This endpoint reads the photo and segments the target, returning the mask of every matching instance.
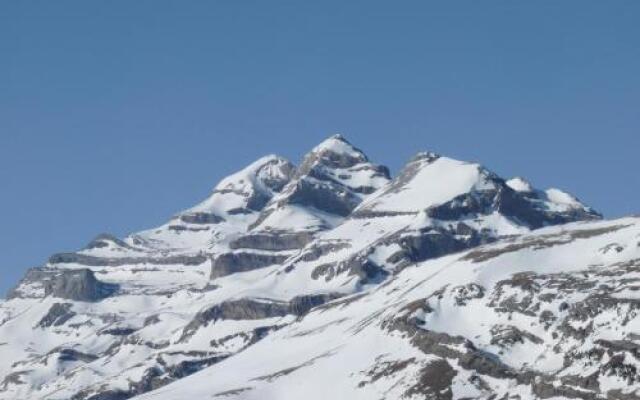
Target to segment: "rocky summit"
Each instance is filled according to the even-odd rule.
[[[0,304],[0,399],[92,400],[273,399],[455,399],[518,400],[539,399],[628,400],[640,398],[640,218],[632,217],[609,220],[561,189],[538,189],[521,177],[505,179],[481,165],[429,152],[418,153],[395,177],[338,134],[313,147],[298,166],[276,155],[266,156],[221,181],[204,201],[171,217],[164,225],[121,238],[102,233],[78,251],[54,254],[42,266],[29,270]]]

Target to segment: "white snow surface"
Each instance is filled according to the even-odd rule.
[[[220,397],[238,399],[295,399],[303,396],[309,399],[344,398],[405,398],[406,391],[419,380],[419,371],[436,358],[418,350],[405,334],[385,331],[385,324],[402,314],[407,305],[444,290],[444,297],[427,301],[435,311],[422,316],[422,329],[462,336],[473,341],[474,346],[492,354],[498,354],[505,364],[517,370],[532,369],[553,375],[580,372],[580,366],[563,367],[563,352],[554,351],[552,331],[538,321],[538,317],[525,314],[501,312],[492,307],[486,298],[471,299],[464,307],[456,304],[454,296],[460,288],[470,284],[479,285],[494,292],[486,295],[496,295],[495,286],[518,273],[555,274],[569,274],[594,269],[601,270],[620,262],[640,256],[640,252],[635,244],[640,236],[639,219],[629,218],[605,223],[576,224],[559,228],[550,228],[516,239],[509,244],[534,242],[542,238],[560,238],[572,232],[582,232],[610,228],[612,232],[541,249],[530,246],[479,263],[468,260],[469,252],[425,262],[402,271],[389,284],[371,288],[353,298],[353,303],[318,310],[268,337],[264,340],[231,358],[168,386],[140,397],[146,399],[176,400],[186,398]],[[453,398],[462,398],[471,394],[484,399],[495,393],[519,394],[525,398],[538,398],[528,385],[520,385],[513,380],[488,380],[492,388],[489,392],[474,385],[469,379],[475,372],[456,368],[458,374],[451,387]],[[634,334],[634,328],[640,321],[636,315],[626,327],[616,315],[604,314],[603,321],[613,317],[589,338],[589,344],[601,338],[624,338]],[[525,340],[505,349],[493,343],[492,328],[514,326],[520,328],[541,339],[541,343]],[[598,249],[609,242],[632,243],[635,247],[631,253],[620,255],[604,264]],[[403,370],[375,380],[370,372],[380,371],[384,363],[414,360]],[[629,393],[635,389],[619,378],[608,377],[605,382],[608,388]],[[563,313],[557,311],[560,303],[549,302],[542,307],[560,318],[551,327],[562,326]],[[584,346],[578,341],[557,344],[566,350]],[[494,244],[480,250],[489,251],[501,248],[507,244]],[[576,302],[583,296],[577,293],[564,301]],[[513,296],[527,293],[514,288]]]
[[[514,190],[520,192],[529,192],[533,191],[533,188],[531,184],[523,178],[519,177],[515,177],[511,179],[510,179],[506,182],[509,187],[510,187]]]
[[[435,217],[430,211],[466,194],[472,196],[505,188],[505,182],[480,165],[425,153],[410,163],[404,173],[390,181],[362,152],[337,135],[315,147],[296,171],[285,159],[268,155],[220,182],[207,200],[179,214],[160,227],[118,239],[102,235],[72,257],[48,261],[42,271],[60,273],[89,269],[98,281],[117,289],[91,302],[52,295],[62,285],[49,277],[20,283],[14,297],[0,302],[0,400],[193,399],[414,399],[575,398],[576,392],[610,396],[638,396],[640,363],[632,350],[640,345],[640,219],[631,217],[608,221],[584,213],[585,220],[536,229],[501,212],[499,208],[465,213],[453,219]],[[557,216],[591,210],[575,198],[557,189],[537,190],[523,180],[508,180],[506,185],[531,200],[530,205]],[[354,201],[354,211],[344,216],[291,200],[302,183],[343,194]],[[311,240],[295,249],[235,248],[234,241],[249,234],[310,234]],[[220,257],[227,255],[252,259],[256,266],[212,279],[210,275]],[[277,255],[285,260],[258,266],[258,259]],[[249,202],[257,193],[264,203],[252,209]],[[350,167],[340,167],[345,158],[359,161]],[[591,386],[576,384],[587,376]]]
[[[474,190],[482,190],[493,185],[487,179],[480,165],[456,160],[445,157],[441,157],[432,162],[423,162],[418,172],[408,184],[396,191],[385,192],[383,188],[381,196],[372,196],[371,200],[367,201],[362,207],[374,210],[389,211],[408,211],[413,212],[446,202],[461,194]]]

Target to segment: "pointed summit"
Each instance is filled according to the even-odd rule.
[[[216,214],[224,217],[235,214],[246,214],[252,211],[260,211],[268,201],[284,187],[292,178],[295,168],[287,159],[274,155],[268,155],[257,160],[241,170],[221,180],[216,186],[210,197],[198,205],[186,211],[181,215],[196,213]]]
[[[318,165],[323,165],[328,168],[339,169],[350,168],[358,164],[367,163],[369,160],[363,151],[354,146],[340,134],[336,134],[326,139],[316,146],[308,153],[304,157],[298,172],[299,176],[307,174]],[[388,177],[388,170],[386,174]]]
[[[144,243],[155,248],[163,248],[178,245],[186,247],[196,244],[203,246],[217,243],[216,237],[223,237],[236,232],[243,232],[249,224],[253,223],[261,211],[291,180],[295,172],[295,166],[283,158],[272,154],[260,158],[242,169],[222,179],[215,187],[212,193],[202,202],[177,214],[167,223],[160,227],[139,233],[130,238],[131,243]]]
[[[306,155],[292,180],[273,200],[265,209],[255,228],[267,228],[288,224],[280,217],[285,215],[290,224],[300,221],[314,221],[304,223],[303,230],[315,231],[333,225],[337,219],[347,216],[369,194],[374,192],[390,180],[388,167],[371,163],[365,154],[346,140],[342,135],[332,135],[316,146]],[[297,218],[291,218],[294,209]],[[298,229],[302,226],[297,223],[294,229]]]
[[[461,195],[474,191],[491,189],[495,188],[492,174],[478,164],[470,163],[440,156],[430,152],[421,152],[412,158],[402,170],[398,176],[359,209],[364,210],[380,212],[416,212],[435,206],[446,203]]]
[[[415,163],[424,162],[432,162],[436,160],[440,157],[440,155],[434,152],[426,151],[421,151],[414,155],[407,164],[407,165]]]
[[[336,134],[329,137],[312,149],[312,153],[315,153],[327,151],[339,153],[357,154],[366,157],[362,151],[354,147],[342,134]]]
[[[543,226],[582,220],[599,219],[599,215],[572,196],[557,189],[550,189],[546,191],[537,190],[522,178],[516,178],[506,181],[480,164],[467,162],[424,152],[414,157],[392,181],[365,201],[355,212],[358,216],[365,216],[410,213],[418,213],[422,210],[427,210],[429,217],[444,220],[457,220],[465,218],[477,218],[495,213],[507,218],[515,225],[529,229],[535,229]]]

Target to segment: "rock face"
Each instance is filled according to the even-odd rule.
[[[248,234],[241,236],[229,243],[230,249],[249,249],[273,251],[292,250],[300,249],[312,240],[312,235],[304,232],[300,233],[274,232],[264,232],[262,233]]]
[[[314,147],[297,167],[277,156],[266,156],[221,181],[202,203],[178,213],[163,225],[121,239],[102,233],[79,251],[54,254],[44,265],[31,270],[0,305],[0,399],[94,400],[105,399],[324,399],[328,398],[397,399],[543,399],[626,400],[640,398],[640,220],[631,217],[610,222],[572,196],[557,189],[539,190],[520,177],[506,180],[482,166],[427,152],[418,154],[392,179],[387,168],[376,164],[339,134]]]
[[[353,146],[340,135],[335,135],[324,141],[305,156],[302,163],[290,181],[263,211],[261,215],[251,228],[252,232],[273,229],[281,230],[288,229],[295,231],[313,232],[331,227],[338,220],[349,215],[353,209],[361,203],[365,196],[373,192],[389,181],[389,173],[388,168],[371,163],[363,152]],[[285,218],[294,216],[297,220],[293,221]]]
[[[221,254],[215,258],[212,264],[210,277],[213,279],[236,273],[249,271],[284,262],[288,257],[287,255],[269,254],[236,251]]]
[[[64,299],[87,302],[92,302],[102,300],[117,291],[117,285],[113,284],[107,284],[96,279],[94,274],[91,270],[87,269],[60,270],[56,269],[32,269],[26,275],[20,285],[9,294],[8,298],[29,297],[29,293],[22,289],[33,285],[37,286],[42,296],[51,296]]]
[[[415,156],[396,177],[370,196],[350,214],[350,218],[326,236],[342,243],[354,243],[353,231],[365,231],[369,238],[364,247],[348,246],[353,249],[348,256],[336,258],[330,254],[315,260],[312,264],[314,278],[330,281],[343,275],[356,276],[361,284],[381,279],[410,265],[495,241],[505,236],[520,234],[533,229],[575,221],[598,220],[601,216],[572,197],[546,196],[542,191],[514,189],[503,179],[480,165],[454,160],[426,151]],[[292,259],[289,268],[300,267],[302,259]],[[367,228],[368,224],[384,221],[375,231]],[[320,247],[321,243],[313,243],[309,246]]]
[[[282,262],[294,254],[290,251],[299,250],[312,240],[319,233],[330,229],[343,220],[362,202],[365,197],[390,181],[388,168],[371,163],[363,152],[352,145],[340,135],[334,135],[317,146],[305,156],[302,163],[282,190],[267,203],[255,221],[250,226],[248,232],[232,240],[229,245],[231,251],[219,257],[224,266],[213,265],[211,276],[215,278],[237,272],[260,268]],[[234,262],[240,259],[247,259],[247,250],[256,250],[261,252],[252,254],[256,262]]]
[[[166,224],[160,227],[133,235],[126,241],[143,251],[154,250],[169,251],[176,247],[191,248],[206,248],[225,241],[241,232],[245,232],[248,225],[253,223],[267,204],[290,182],[296,171],[292,163],[280,157],[271,155],[259,159],[245,168],[224,179],[216,185],[210,196],[197,205],[179,213]]]
[[[54,326],[59,326],[63,325],[70,319],[74,317],[77,314],[71,310],[73,306],[71,303],[55,303],[50,309],[47,313],[40,321],[37,326],[41,328],[46,328]]]

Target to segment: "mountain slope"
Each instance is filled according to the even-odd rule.
[[[102,234],[78,252],[55,254],[44,266],[30,270],[0,308],[0,399],[40,399],[109,400],[135,398],[298,398],[299,394],[356,398],[492,398],[493,394],[526,398],[633,398],[636,317],[633,293],[639,229],[636,218],[600,222],[600,215],[560,189],[537,190],[521,178],[504,180],[481,165],[420,152],[395,178],[342,137],[334,135],[313,149],[298,167],[277,156],[264,157],[218,184],[209,199],[177,215],[162,226],[121,239]],[[602,318],[624,315],[603,328]]]
[[[406,269],[382,285],[316,308],[302,319],[290,324],[229,360],[141,398],[169,400],[206,397],[232,399],[419,398],[535,398],[630,399],[638,397],[638,340],[640,299],[637,293],[640,282],[640,222],[636,217],[614,221],[572,224],[557,228],[549,228],[498,243],[424,262]]]

